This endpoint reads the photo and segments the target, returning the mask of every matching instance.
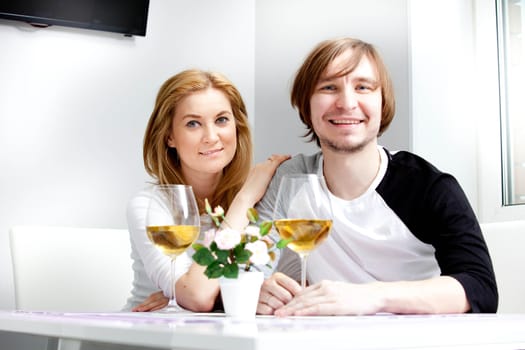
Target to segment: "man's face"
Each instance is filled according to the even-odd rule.
[[[382,101],[381,87],[379,82],[375,65],[365,55],[354,70],[346,75],[337,77],[337,73],[343,70],[352,54],[353,50],[349,49],[334,59],[327,68],[316,86],[310,101],[312,126],[320,141],[322,150],[329,150],[340,153],[352,153],[360,150],[372,142],[376,143],[381,121]]]

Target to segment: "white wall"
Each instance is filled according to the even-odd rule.
[[[33,224],[121,228],[126,227],[124,211],[128,198],[144,185],[147,179],[142,162],[142,137],[158,88],[171,75],[185,68],[195,67],[222,71],[239,87],[252,116],[254,107],[254,60],[255,2],[247,0],[200,0],[185,2],[166,0],[152,0],[150,4],[147,36],[128,38],[117,34],[59,27],[36,29],[18,22],[0,21],[0,279],[0,308],[14,308],[11,264],[7,234],[9,226],[20,224]]]
[[[410,17],[411,79],[412,127],[412,150],[430,161],[443,171],[452,173],[458,180],[467,194],[473,206],[477,208],[477,117],[473,108],[476,104],[474,93],[475,59],[474,52],[473,13],[471,0],[414,0],[409,2]]]

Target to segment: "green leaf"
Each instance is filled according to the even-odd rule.
[[[205,210],[207,214],[211,216],[212,212],[212,209],[207,198],[205,198]]]
[[[194,243],[192,246],[192,248],[196,251],[201,250],[199,249],[205,248],[205,246],[199,243]]]
[[[254,208],[249,208],[247,211],[247,216],[250,222],[256,224],[259,219],[258,213],[256,209]]]
[[[204,272],[207,277],[211,279],[212,278],[217,278],[221,277],[224,273],[224,267],[217,261],[215,261],[209,265],[208,266]]]
[[[228,258],[230,254],[228,250],[222,250],[218,249],[215,253],[217,260],[218,261],[224,264],[228,262]]]
[[[236,258],[236,261],[241,264],[248,262],[250,257],[253,254],[250,251],[243,248],[241,249],[237,250],[234,250],[234,254]]]
[[[277,247],[277,248],[281,249],[285,247],[291,242],[293,241],[293,238],[288,238],[290,239],[282,239],[278,241],[276,245]]]
[[[200,265],[204,266],[208,266],[213,263],[215,259],[213,255],[209,249],[204,247],[202,247],[202,248],[195,252],[192,257],[195,262]]]
[[[228,264],[224,266],[223,273],[224,277],[229,278],[238,278],[239,268],[237,264]]]
[[[272,227],[273,223],[270,221],[264,221],[260,226],[260,235],[263,236],[267,235],[270,231]]]
[[[211,216],[212,219],[217,227],[220,227],[220,221],[217,217],[213,216]]]
[[[239,244],[234,247],[233,252],[234,256],[236,256],[241,253],[245,250],[245,244]]]

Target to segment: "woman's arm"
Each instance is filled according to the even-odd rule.
[[[227,211],[225,220],[231,228],[240,230],[248,224],[248,220],[246,214],[247,209],[254,206],[262,197],[266,191],[267,187],[277,168],[283,162],[291,157],[288,155],[272,155],[269,159],[254,166],[240,191],[238,192]],[[207,312],[212,310],[219,292],[219,285],[217,279],[208,279],[204,273],[205,267],[193,263],[187,272],[178,279],[176,283],[176,298],[179,305],[190,310],[200,312]]]
[[[146,230],[146,219],[147,211],[150,199],[150,191],[143,191],[133,198],[129,203],[127,207],[127,220],[133,252],[132,256],[137,261],[133,264],[142,265],[152,287],[156,289],[161,289],[166,296],[170,296],[171,292],[170,263],[170,258],[164,254],[152,244],[147,235]],[[191,262],[190,258],[181,256],[176,263],[176,275],[181,274],[187,270]],[[138,282],[145,283],[143,280]]]

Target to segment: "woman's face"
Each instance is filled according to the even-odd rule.
[[[168,138],[168,145],[176,149],[180,159],[182,172],[186,179],[196,176],[201,176],[205,174],[214,175],[221,173],[224,167],[228,165],[232,160],[236,151],[237,140],[236,133],[236,125],[230,102],[224,93],[217,89],[210,88],[190,94],[182,99],[177,107],[173,118],[171,132]]]

